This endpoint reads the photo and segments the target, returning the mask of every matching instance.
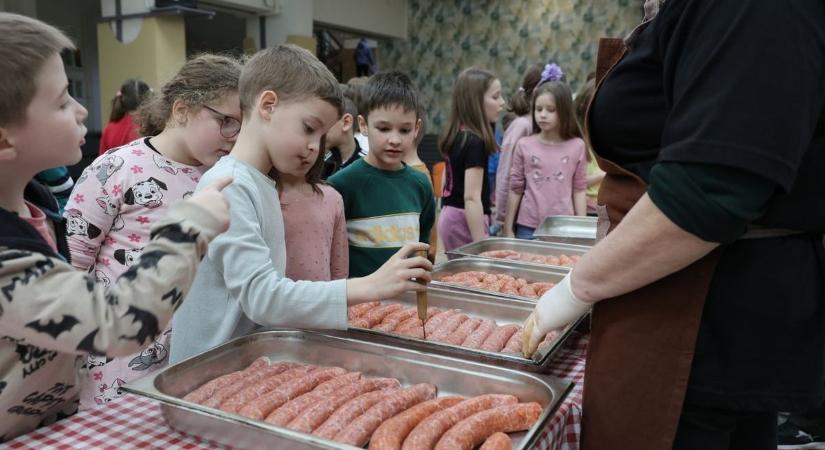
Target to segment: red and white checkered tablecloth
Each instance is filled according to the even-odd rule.
[[[101,407],[85,411],[2,444],[0,448],[19,450],[47,450],[102,449],[119,450],[137,448],[149,448],[170,450],[197,449],[222,449],[220,445],[191,436],[182,434],[170,428],[164,421],[158,403],[145,398],[127,394]],[[542,433],[535,448],[543,450],[578,450],[581,415],[582,384],[584,373],[584,362],[588,338],[585,334],[570,337],[565,348],[559,351],[555,359],[552,375],[575,382],[575,386]]]

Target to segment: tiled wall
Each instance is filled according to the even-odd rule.
[[[448,119],[452,86],[460,69],[474,65],[493,70],[500,78],[506,96],[518,89],[525,67],[535,62],[556,62],[563,68],[573,89],[577,88],[595,68],[596,47],[599,36],[621,37],[641,21],[642,0],[408,0],[408,40],[387,41],[381,49],[381,70],[398,69],[409,74],[420,90],[428,113],[428,132],[437,132]]]

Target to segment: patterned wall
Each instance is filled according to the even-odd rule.
[[[572,88],[576,89],[594,69],[598,37],[624,35],[641,21],[643,0],[409,0],[408,6],[409,40],[384,41],[379,51],[381,69],[399,69],[409,74],[420,90],[428,113],[428,133],[437,132],[448,119],[452,86],[459,70],[474,65],[493,70],[500,78],[506,96],[518,89],[525,68],[535,62],[555,61],[562,67]]]

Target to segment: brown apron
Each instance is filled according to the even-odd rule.
[[[592,311],[592,327],[585,372],[581,444],[584,450],[632,449],[637,450],[671,450],[685,395],[706,294],[719,257],[719,249],[684,269],[628,294],[597,303]],[[598,156],[599,149],[595,148],[599,165],[606,173],[598,195],[600,207],[599,227],[601,233],[611,232],[646,191],[647,185],[642,179],[612,162]],[[600,41],[597,68],[597,90],[606,74],[622,57],[626,47],[620,38]]]

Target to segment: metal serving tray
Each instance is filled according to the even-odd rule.
[[[534,446],[547,423],[571,388],[573,383],[550,377],[532,374],[394,347],[306,331],[267,331],[241,337],[147,376],[123,387],[125,391],[159,401],[166,421],[177,430],[235,448],[259,449],[264,448],[304,449],[327,448],[356,448],[182,400],[183,396],[208,380],[245,367],[260,356],[268,356],[273,361],[292,361],[325,366],[337,366],[352,371],[361,371],[365,377],[396,377],[404,386],[423,382],[432,383],[439,387],[439,396],[448,395],[473,396],[492,393],[505,393],[514,395],[524,402],[537,401],[544,409],[540,419],[530,430],[512,435],[515,448],[524,449]]]
[[[525,358],[520,355],[483,351],[440,342],[431,341],[358,327],[350,327],[347,332],[330,331],[331,334],[350,337],[357,339],[438,354],[524,371],[548,373],[551,368],[553,356],[562,346],[571,333],[587,315],[586,313],[581,317],[566,327],[555,340],[543,347],[541,352],[534,356],[537,360]],[[516,324],[521,326],[536,306],[534,301],[504,299],[496,296],[432,287],[428,289],[428,306],[443,309],[458,309],[469,316],[480,319],[494,319],[498,325]],[[407,307],[416,307],[416,296],[412,292],[393,299],[388,299],[385,303],[400,303]]]
[[[447,276],[466,271],[481,271],[492,274],[504,274],[525,279],[530,283],[539,282],[545,282],[558,283],[571,269],[564,267],[548,266],[520,263],[515,261],[474,257],[467,257],[451,260],[440,264],[433,269],[430,286],[446,289],[479,293],[517,300],[536,302],[536,299],[463,286],[446,282],[440,280]]]
[[[557,256],[562,254],[571,255],[584,255],[591,247],[587,246],[561,243],[553,243],[531,240],[493,237],[468,244],[446,252],[447,256],[454,258],[473,256],[499,261],[510,261],[505,259],[482,256],[480,254],[487,251],[500,250],[511,250],[542,255],[550,255]],[[546,268],[553,268],[570,269],[566,267],[542,264],[520,261],[516,263]]]
[[[544,241],[558,242],[592,246],[595,245],[597,231],[596,230],[597,222],[596,217],[576,216],[549,216],[542,221],[541,225],[534,231],[534,237],[539,240]]]

